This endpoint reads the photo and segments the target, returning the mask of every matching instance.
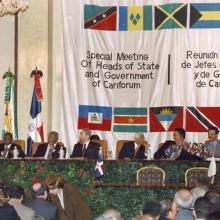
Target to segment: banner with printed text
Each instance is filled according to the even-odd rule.
[[[70,153],[74,145],[78,140],[79,130],[83,128],[90,128],[93,134],[97,134],[108,141],[109,154],[115,156],[117,140],[132,140],[135,132],[142,132],[150,144],[153,152],[157,150],[159,144],[168,139],[172,139],[172,134],[175,128],[182,127],[187,130],[187,140],[203,142],[207,139],[207,129],[211,126],[220,127],[220,1],[191,0],[186,1],[152,0],[83,0],[79,1],[63,0],[62,6],[63,26],[63,46],[64,50],[63,65],[62,137]]]

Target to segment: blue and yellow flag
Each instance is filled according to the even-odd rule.
[[[134,6],[130,7],[124,6],[120,6],[119,9],[119,31],[135,31],[152,30],[152,6]]]
[[[190,5],[190,28],[220,28],[220,3],[196,3]]]

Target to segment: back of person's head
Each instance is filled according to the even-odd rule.
[[[200,179],[196,181],[195,184],[195,188],[199,188],[203,189],[207,192],[209,190],[210,186],[210,184],[208,180],[202,179]]]
[[[212,202],[210,203],[215,204],[217,200],[220,196],[218,192],[217,191],[213,189],[214,190],[211,190],[207,191],[205,195],[203,196],[207,198]]]
[[[46,182],[45,180],[47,186],[48,186],[49,189],[61,189],[63,188],[65,183],[64,178],[63,176],[59,175],[52,175],[48,177],[47,176]]]
[[[193,200],[193,199],[192,195],[190,191],[186,189],[180,189],[180,190],[176,192],[175,196],[175,200],[178,206],[178,207],[186,209],[188,209],[192,208]]]
[[[25,195],[24,190],[25,189],[19,186],[15,186],[13,187],[9,187],[9,188],[7,192],[8,195],[10,199],[24,199]]]
[[[143,207],[143,211],[142,209],[143,215],[147,215],[151,217],[156,218],[160,217],[161,212],[161,208],[162,208],[160,203],[157,201],[146,201]]]
[[[37,198],[42,198],[46,200],[47,198],[47,189],[46,185],[42,185],[44,184],[38,182],[38,183],[33,184],[32,189],[32,194],[34,199]]]
[[[200,197],[202,198],[198,198],[195,202],[194,204],[194,208],[195,214],[197,219],[206,219],[212,210],[212,205],[209,199],[205,197]]]
[[[166,199],[161,201],[160,200],[161,208],[161,212],[160,219],[168,219],[169,211],[171,210],[172,204],[172,200],[170,199]]]
[[[94,134],[95,135],[91,135],[90,140],[99,141],[100,139],[100,137],[99,136]]]
[[[114,209],[109,209],[105,211],[102,215],[95,219],[98,220],[123,220],[123,218],[121,216],[120,212]]]
[[[159,218],[154,218],[147,215],[140,215],[142,216],[138,216],[133,219],[135,220],[156,220]]]
[[[220,220],[220,211],[218,211],[210,213],[207,219],[208,220]]]
[[[219,199],[218,197],[216,201],[213,205],[213,211],[216,212],[214,211],[219,211],[220,209],[220,196]]]

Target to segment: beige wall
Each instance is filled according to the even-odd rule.
[[[29,9],[23,13],[19,13],[18,20],[18,131],[20,139],[26,139],[29,118],[29,114],[33,88],[33,78],[30,78],[30,73],[37,66],[45,74],[41,80],[44,100],[42,106],[43,114],[44,132],[45,138],[50,130],[55,130],[60,131],[61,87],[62,82],[61,67],[61,1],[59,0],[54,1],[50,0],[29,0]],[[13,33],[8,26],[8,23],[12,22],[11,30],[14,30],[14,16],[7,16],[0,19],[0,71],[7,70],[8,65],[14,66],[14,47],[12,47],[14,43],[14,34],[12,38],[11,36]],[[2,113],[0,110],[0,129],[2,122]],[[0,94],[5,94],[2,91],[1,80],[0,81]],[[0,107],[2,102],[4,96],[0,95]],[[4,54],[9,49],[9,53],[5,57]],[[3,43],[2,37],[5,39]],[[6,29],[8,31],[1,31]]]

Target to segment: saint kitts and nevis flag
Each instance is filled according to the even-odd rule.
[[[17,122],[17,108],[16,103],[15,84],[15,76],[10,70],[3,75],[3,79],[6,79],[5,93],[5,97],[4,101],[5,105],[5,111],[3,129],[2,135],[3,137],[5,133],[8,132],[12,134],[14,139],[17,139],[18,137]]]
[[[28,128],[27,150],[27,155],[30,156],[32,155],[32,144],[35,142],[44,142],[43,125],[41,111],[42,113],[41,102],[43,99],[43,98],[40,81],[40,77],[44,76],[43,75],[43,73],[39,70],[35,69],[37,70],[32,71],[31,76],[32,77],[34,77],[34,87],[33,92],[31,105],[30,112],[30,116]]]

